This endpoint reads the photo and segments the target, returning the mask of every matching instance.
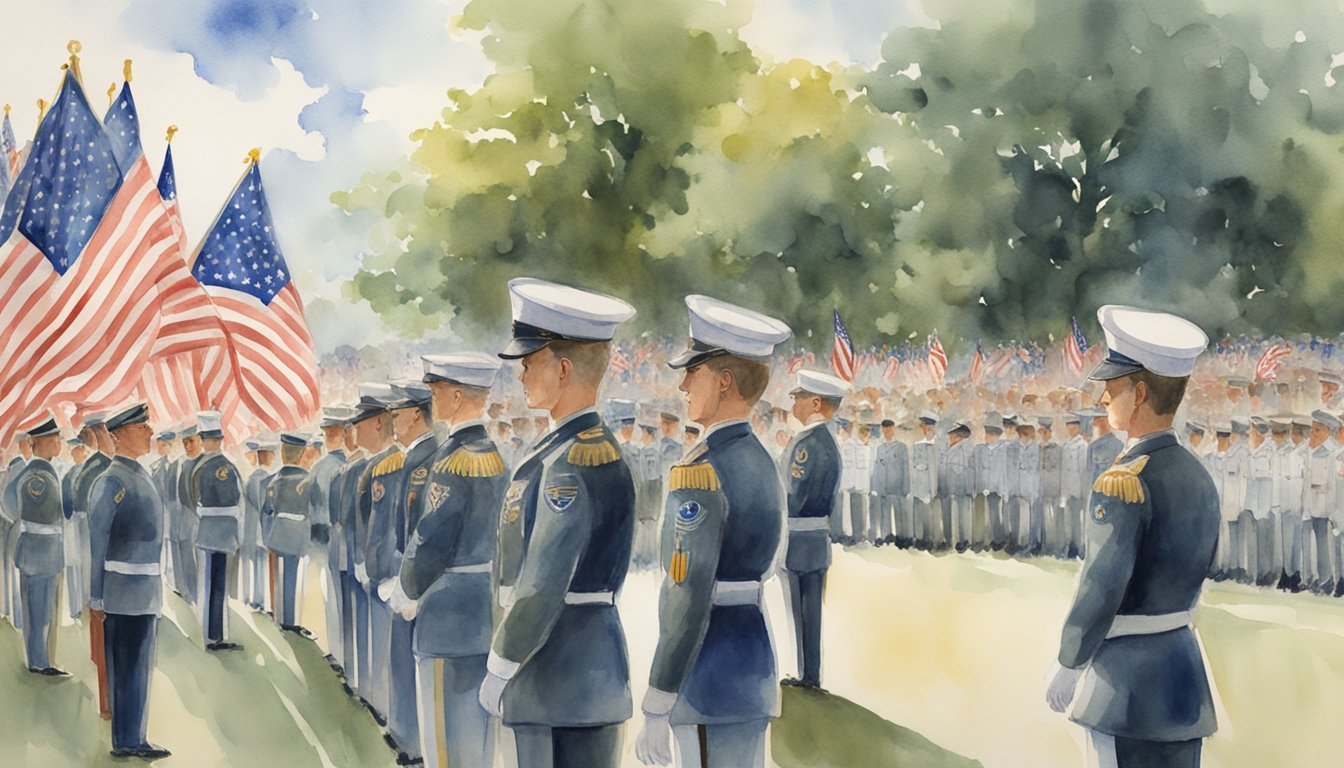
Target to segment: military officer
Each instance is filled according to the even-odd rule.
[[[263,540],[271,554],[271,588],[274,619],[283,630],[306,635],[300,617],[303,566],[311,535],[310,508],[305,495],[308,473],[301,465],[302,456],[308,445],[308,436],[293,432],[280,434],[280,456],[282,465],[267,485],[262,514]]]
[[[107,414],[100,412],[91,412],[84,415],[80,438],[93,452],[81,466],[80,473],[71,480],[74,497],[72,504],[72,519],[86,517],[91,534],[95,521],[93,517],[92,492],[95,482],[111,465],[117,449],[106,425]],[[105,634],[105,614],[100,606],[93,606],[91,591],[89,626],[91,655],[97,674],[100,716],[104,719],[111,719],[110,697],[111,691],[108,679]],[[90,582],[94,576],[94,565],[92,561],[92,548],[90,543],[88,557]]]
[[[1119,436],[1114,433],[1104,409],[1094,408],[1089,411],[1092,417],[1093,436],[1088,445],[1088,463],[1090,471],[1089,483],[1095,483],[1096,478],[1113,464],[1123,450],[1124,445]],[[1085,557],[1085,539],[1082,535],[1086,528],[1081,524],[1078,529],[1081,547]],[[1198,454],[1202,464],[1207,465],[1206,458]]]
[[[310,479],[306,494],[309,500],[314,556],[318,563],[320,572],[325,574],[322,587],[326,624],[327,661],[338,672],[344,670],[339,660],[343,658],[342,594],[340,589],[339,542],[331,535],[336,519],[333,506],[332,491],[334,480],[346,460],[345,441],[345,421],[351,413],[346,407],[331,406],[322,408],[321,428],[326,453],[316,461],[310,472]]]
[[[613,601],[627,574],[635,522],[634,481],[614,439],[594,407],[610,358],[610,341],[619,325],[633,316],[635,310],[623,301],[591,291],[520,277],[508,283],[513,314],[512,340],[499,357],[522,360],[521,382],[530,408],[549,411],[553,425],[515,469],[500,514],[498,576],[502,616],[494,633],[479,702],[513,730],[520,768],[543,766],[616,766],[621,750],[621,725],[630,717],[632,706],[624,629]]]
[[[373,502],[371,484],[372,469],[397,451],[388,405],[394,402],[392,386],[377,382],[364,382],[358,385],[359,399],[351,423],[359,450],[347,463],[341,486],[341,518],[347,561],[354,580],[352,638],[356,651],[346,667],[357,694],[379,724],[385,725],[389,702],[387,659],[390,653],[391,632],[373,632],[374,619],[371,604],[376,588],[369,579],[366,561],[369,538],[369,525]]]
[[[1077,412],[1070,412],[1065,416],[1064,421],[1068,438],[1062,447],[1061,490],[1063,512],[1059,529],[1059,535],[1064,557],[1070,559],[1080,557],[1082,550],[1083,510],[1093,482],[1088,461],[1088,442],[1081,432],[1083,416]]]
[[[658,545],[658,525],[663,497],[664,457],[661,444],[655,437],[654,415],[646,411],[640,424],[641,438],[638,449],[639,469],[634,473],[638,479],[637,492],[636,529],[633,562],[637,568],[651,568],[657,560],[656,552]]]
[[[1336,486],[1339,480],[1337,459],[1340,449],[1332,437],[1341,424],[1340,420],[1326,411],[1318,410],[1311,413],[1312,424],[1309,435],[1309,451],[1307,455],[1305,482],[1306,502],[1303,538],[1304,568],[1310,575],[1309,588],[1319,593],[1330,594],[1334,589],[1337,578],[1334,567],[1330,519],[1337,497]]]
[[[197,427],[203,453],[195,463],[189,480],[190,496],[196,501],[195,516],[198,522],[193,547],[200,552],[203,638],[209,651],[240,650],[242,646],[228,640],[227,603],[229,559],[237,556],[240,545],[243,496],[242,480],[236,466],[222,451],[222,415],[217,411],[205,411],[198,414]]]
[[[356,407],[343,408],[341,438],[345,460],[337,469],[328,490],[331,521],[331,547],[329,555],[337,572],[337,587],[340,603],[339,613],[341,634],[339,664],[345,690],[353,697],[358,686],[358,652],[357,639],[361,626],[367,628],[367,604],[361,602],[363,591],[354,574],[350,548],[353,537],[353,517],[351,511],[355,503],[356,485],[368,457],[359,444],[355,421],[361,414]]]
[[[922,549],[931,548],[939,522],[944,515],[941,507],[949,503],[947,496],[941,499],[941,504],[937,501],[941,495],[939,467],[943,464],[934,437],[934,431],[938,421],[937,415],[931,412],[924,412],[918,418],[919,439],[911,446],[911,520],[905,534],[907,541],[903,546],[917,546]],[[950,508],[947,517],[952,517]]]
[[[417,523],[434,455],[438,447],[432,428],[432,393],[422,382],[400,381],[392,384],[395,401],[389,404],[394,434],[401,449],[374,466],[371,475],[371,502],[370,533],[365,562],[369,582],[376,586],[371,602],[375,628],[388,633],[388,656],[382,660],[389,665],[389,743],[397,753],[400,765],[421,760],[417,707],[415,659],[413,653],[415,622],[393,611],[389,601],[394,591],[409,534]]]
[[[684,371],[680,390],[688,396],[688,417],[706,428],[705,437],[670,473],[661,548],[666,567],[659,600],[659,635],[643,705],[644,723],[636,753],[645,764],[671,763],[670,734],[675,740],[678,767],[749,768],[764,766],[766,730],[770,719],[779,715],[776,658],[761,605],[763,582],[772,574],[783,527],[779,511],[783,503],[772,460],[747,420],[767,386],[774,347],[791,337],[791,330],[779,320],[705,296],[693,295],[685,298],[690,318],[690,348],[668,362],[671,369]]]
[[[193,423],[179,431],[185,455],[179,466],[178,479],[174,507],[170,512],[176,584],[176,591],[191,604],[197,604],[199,570],[194,543],[199,521],[196,509],[197,504],[192,483],[196,466],[203,456],[203,447],[197,424]]]
[[[162,592],[160,564],[164,539],[162,503],[149,475],[138,460],[149,452],[153,429],[148,425],[149,408],[142,402],[114,413],[106,421],[106,428],[115,444],[115,456],[105,472],[95,481],[90,496],[91,554],[91,606],[104,613],[106,658],[111,686],[112,756],[153,759],[169,756],[169,751],[150,743],[146,736],[148,696],[153,665],[157,618],[161,610]]]
[[[1301,576],[1301,544],[1304,501],[1305,455],[1291,439],[1293,417],[1288,414],[1271,418],[1271,436],[1276,446],[1277,464],[1276,510],[1280,533],[1279,539],[1282,550],[1280,560],[1282,567],[1277,588],[1296,592],[1303,588]]]
[[[788,533],[784,566],[796,643],[799,677],[784,680],[782,684],[816,688],[821,687],[821,634],[822,602],[826,573],[831,562],[827,518],[832,514],[842,470],[839,448],[827,425],[850,387],[847,382],[830,375],[805,369],[798,372],[796,386],[792,392],[793,402],[792,414],[803,426],[795,436],[785,454],[787,465],[784,481],[787,492]]]
[[[1236,495],[1235,502],[1229,506],[1225,504],[1225,514],[1232,516],[1228,526],[1235,544],[1231,547],[1229,567],[1233,577],[1244,583],[1254,583],[1255,579],[1249,566],[1249,549],[1253,546],[1254,532],[1249,511],[1248,490],[1251,476],[1250,461],[1250,448],[1247,441],[1250,429],[1249,420],[1238,417],[1230,420],[1229,424],[1231,431],[1228,455],[1225,459],[1224,471],[1229,474],[1224,488],[1230,488]]]
[[[478,701],[478,689],[485,678],[492,626],[492,562],[497,545],[498,519],[508,481],[503,458],[486,430],[485,407],[501,361],[478,351],[452,354],[423,356],[424,381],[433,392],[433,417],[450,425],[448,435],[431,459],[427,485],[416,501],[422,512],[405,551],[390,603],[405,618],[414,618],[414,656],[417,670],[421,754],[428,767],[492,766],[497,726]]]
[[[975,494],[974,459],[970,442],[971,430],[965,423],[957,422],[947,432],[947,446],[938,455],[938,473],[939,495],[947,511],[946,515],[952,519],[952,524],[948,526],[949,536],[957,552],[965,552],[977,540],[973,535],[973,515]]]
[[[909,508],[906,499],[910,492],[910,463],[906,444],[898,439],[895,420],[885,418],[881,423],[883,442],[876,447],[872,484],[874,499],[872,519],[871,538],[876,543],[895,543],[897,539],[895,533],[908,527]]]
[[[74,480],[89,454],[82,440],[76,435],[65,443],[70,447],[73,462],[61,475],[61,496],[64,519],[64,549],[67,599],[69,614],[73,619],[78,619],[87,607],[89,575],[88,570],[88,521],[86,508],[78,518],[74,509]]]
[[[1097,312],[1107,341],[1107,356],[1089,377],[1106,383],[1101,402],[1115,428],[1133,436],[1125,452],[1097,478],[1089,504],[1086,556],[1073,604],[1062,633],[1057,669],[1046,696],[1052,708],[1088,729],[1090,748],[1100,765],[1199,766],[1203,739],[1216,730],[1212,698],[1191,616],[1214,556],[1219,523],[1219,503],[1214,482],[1191,452],[1180,446],[1170,427],[1196,359],[1208,343],[1199,327],[1173,315],[1111,305]]]
[[[278,435],[268,434],[259,436],[256,442],[256,467],[246,480],[244,497],[245,501],[240,547],[243,564],[240,569],[245,574],[243,596],[248,605],[255,610],[264,611],[269,590],[268,581],[268,556],[262,534],[262,512],[265,502],[267,485],[274,472],[274,461],[279,448]]]
[[[1248,477],[1246,491],[1246,508],[1241,517],[1247,552],[1246,568],[1257,586],[1268,586],[1274,583],[1279,571],[1274,543],[1275,471],[1277,459],[1273,441],[1268,438],[1269,422],[1259,416],[1252,418],[1249,433]]]
[[[1066,557],[1067,542],[1060,534],[1062,526],[1061,520],[1063,513],[1063,447],[1053,436],[1054,417],[1042,416],[1037,419],[1040,442],[1041,491],[1039,503],[1043,511],[1043,553],[1059,558]]]
[[[60,483],[51,461],[61,450],[60,432],[54,419],[48,418],[25,430],[29,437],[33,457],[8,481],[14,490],[15,510],[19,533],[14,558],[19,575],[23,633],[28,671],[45,675],[66,675],[52,664],[55,642],[53,621],[58,607],[58,586],[64,565],[63,514]]]
[[[1006,528],[1004,524],[1003,504],[1008,472],[1008,456],[1002,436],[1003,432],[1002,414],[992,411],[987,413],[982,424],[983,442],[974,448],[974,474],[977,494],[983,497],[984,517],[980,542],[982,549],[1001,550],[1005,544]]]
[[[30,436],[25,432],[21,431],[14,437],[20,454],[11,462],[3,487],[4,491],[2,509],[6,524],[5,529],[6,537],[0,544],[4,549],[3,559],[7,612],[16,629],[22,630],[23,616],[20,586],[14,566],[14,556],[20,531],[18,523],[17,500],[17,482],[23,468],[32,457]]]
[[[1010,500],[1014,535],[1009,538],[1016,550],[1032,557],[1040,554],[1043,538],[1041,495],[1041,449],[1036,437],[1036,426],[1023,418],[1016,425],[1016,463],[1010,467],[1010,473],[1014,478],[1012,485],[1013,496]]]

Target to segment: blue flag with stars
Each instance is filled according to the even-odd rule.
[[[129,82],[125,82],[120,92],[106,113],[103,122],[118,165],[123,174],[129,171],[131,164],[142,155],[138,117]]]
[[[62,276],[71,268],[90,240],[123,180],[109,140],[73,74],[67,70],[55,103],[41,122],[27,160],[0,219],[0,242],[6,241],[17,226],[19,232],[41,251]]]
[[[170,144],[166,149],[163,163],[157,185],[158,191],[165,202],[171,202],[177,198],[175,179],[175,173]]]
[[[290,276],[278,244],[272,218],[265,197],[258,163],[254,162],[236,188],[204,240],[192,271],[202,285],[223,287],[250,294],[266,305],[290,282]]]

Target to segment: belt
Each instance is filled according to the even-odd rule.
[[[492,570],[492,562],[468,565],[452,566],[445,569],[444,573],[472,574],[473,573],[490,573]]]
[[[87,512],[88,511],[84,510],[77,509],[72,511],[71,518],[74,519],[74,518],[87,517]]]
[[[1155,615],[1116,615],[1105,639],[1109,639],[1126,636],[1159,634],[1187,627],[1193,622],[1191,610],[1171,613]]]
[[[298,513],[286,512],[277,513],[277,517],[281,519],[293,520],[301,522],[305,520],[305,516]]]
[[[41,535],[58,535],[63,533],[63,527],[58,524],[47,524],[25,521],[20,521],[20,532]]]
[[[564,603],[567,605],[614,605],[614,592],[610,591],[605,591],[601,592],[567,592],[564,597]]]
[[[792,532],[817,531],[825,531],[829,530],[830,524],[829,519],[825,517],[792,517],[788,519],[788,530]]]
[[[160,563],[134,563],[122,561],[117,561],[107,560],[104,566],[106,571],[116,573],[127,575],[132,575],[155,576],[160,575]]]
[[[762,582],[754,581],[720,581],[715,583],[712,599],[712,604],[716,606],[728,606],[759,605],[761,600]]]
[[[238,517],[240,507],[236,506],[218,507],[197,506],[197,510],[198,514],[203,517]]]
[[[499,585],[497,589],[497,598],[499,605],[506,608],[512,605],[514,586]]]

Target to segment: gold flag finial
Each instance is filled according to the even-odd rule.
[[[4,112],[7,117],[10,114],[11,110],[11,105],[7,103],[5,104],[4,105]]]
[[[177,125],[171,125],[167,127],[166,136],[166,140],[170,145],[174,136],[178,129]]]
[[[123,76],[125,81],[129,83],[132,79],[132,59],[124,59]]]
[[[245,163],[252,165],[259,164],[260,160],[261,150],[258,146],[249,151]]]
[[[109,100],[109,105],[115,100],[116,86],[115,81],[109,85],[107,93]]]
[[[78,80],[82,81],[82,74],[79,65],[79,54],[82,50],[82,44],[77,40],[71,39],[67,45],[67,49],[70,54],[69,68],[76,78]]]
[[[47,102],[43,99],[39,98],[37,101],[37,105],[39,110],[39,124],[44,119],[47,108]]]

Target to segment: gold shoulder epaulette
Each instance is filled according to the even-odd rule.
[[[619,449],[614,443],[607,439],[603,439],[595,442],[576,441],[571,447],[567,455],[567,460],[573,465],[583,467],[593,467],[605,465],[619,460],[621,456]]]
[[[398,451],[385,458],[377,465],[372,473],[374,477],[378,477],[392,473],[400,470],[404,467],[405,461],[405,455]]]
[[[436,472],[447,472],[453,475],[463,477],[494,477],[503,473],[505,468],[500,454],[493,448],[485,452],[474,452],[464,446],[459,448],[448,457],[438,462],[434,468]]]
[[[1148,461],[1149,456],[1145,455],[1127,464],[1115,464],[1100,475],[1094,484],[1093,491],[1109,497],[1118,498],[1127,503],[1140,503],[1144,501],[1144,495],[1139,476]]]
[[[711,464],[707,462],[688,465],[675,465],[670,472],[668,486],[668,491],[676,491],[686,489],[716,491],[722,487],[716,472]]]

